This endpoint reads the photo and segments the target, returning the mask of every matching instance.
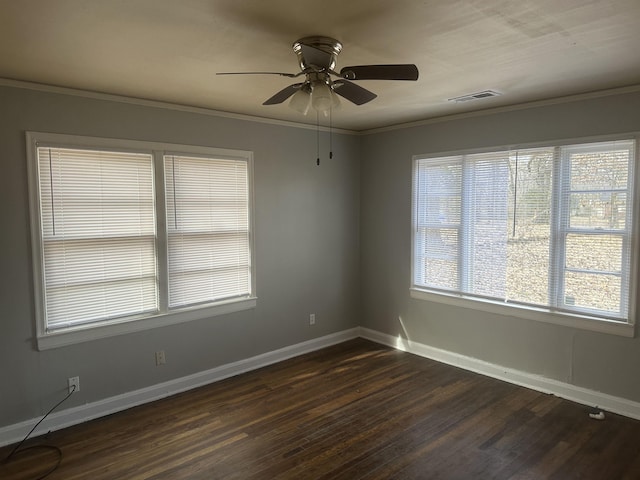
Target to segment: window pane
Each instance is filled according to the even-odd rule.
[[[621,258],[623,240],[621,236],[617,235],[591,235],[569,234],[566,241],[566,267],[573,269],[587,270],[607,272],[621,272],[622,266],[622,256]]]
[[[565,279],[565,305],[570,306],[601,310],[613,313],[620,313],[621,289],[621,280],[619,276],[611,275],[576,272],[567,272]]]
[[[150,155],[146,154],[53,148],[38,148],[39,158],[41,206],[43,222],[43,233],[44,237],[69,238],[106,237],[136,235],[153,235],[155,231],[155,215],[153,193],[153,183]]]
[[[48,327],[54,329],[61,326],[84,323],[153,311],[157,309],[155,258],[155,243],[153,237],[143,237],[136,241],[129,239],[105,239],[46,242],[44,250]]]
[[[452,289],[458,289],[458,253],[459,249],[458,240],[458,229],[436,228],[426,229],[426,246],[424,254],[424,263],[422,267],[424,271],[425,284],[435,288]]]
[[[547,237],[539,236],[523,239],[510,239],[508,247],[509,266],[507,274],[507,294],[505,299],[512,301],[521,302],[538,305],[549,305],[548,295],[549,255],[549,239],[547,231]]]
[[[453,157],[454,164],[429,164],[426,160],[418,163],[418,193],[417,197],[418,217],[418,225],[459,225],[461,208],[460,202],[461,188],[461,166],[457,157]]]
[[[566,271],[564,275],[565,304],[605,311],[611,316],[626,316],[628,311],[628,293],[630,278],[630,252],[628,246],[630,240],[628,202],[632,167],[633,141],[618,141],[577,145],[562,147],[564,160],[568,163],[569,179],[563,185],[564,192],[561,197],[567,206],[566,218],[568,223],[562,227],[571,230],[562,236],[566,239],[564,246],[565,265]],[[619,235],[608,235],[600,233],[609,230],[620,231]],[[574,231],[581,230],[583,235]]]
[[[571,190],[593,190],[626,189],[628,180],[629,149],[616,150],[612,148],[602,151],[583,151],[601,149],[596,145],[574,148],[583,152],[572,153],[570,157],[571,167]]]
[[[248,232],[238,234],[200,234],[169,236],[169,248],[171,288],[169,292],[169,304],[173,306],[209,302],[213,299],[226,298],[239,295],[239,285],[245,288],[240,293],[244,293],[249,282],[250,266],[249,252],[246,246],[248,242]]]
[[[461,220],[461,187],[462,169],[459,157],[449,157],[435,162],[428,160],[418,161],[416,165],[415,194],[414,201],[416,206],[417,230],[415,239],[414,284],[437,288],[458,290],[459,286],[458,278],[459,234],[458,228]]]
[[[46,329],[53,330],[69,325],[81,324],[157,311],[158,305],[155,241],[155,217],[152,157],[148,154],[65,148],[50,148],[37,148],[42,225],[43,259]]]
[[[620,229],[622,230],[626,228],[626,213],[627,197],[626,193],[620,192],[602,192],[598,193],[572,193],[570,196],[570,214],[569,223],[571,228],[606,229]]]
[[[176,156],[164,156],[168,231],[168,244],[169,306],[173,308],[250,295],[251,275],[249,236],[249,211],[248,166],[245,160]]]
[[[507,227],[508,245],[508,266],[506,292],[506,299],[514,301],[540,305],[548,305],[549,295],[550,226],[553,178],[554,149],[547,148],[519,150],[511,152],[509,160],[510,171],[508,209],[509,222]]]
[[[469,224],[468,247],[473,260],[467,266],[471,269],[467,274],[468,281],[465,291],[479,295],[500,298],[505,297],[505,282],[507,266],[507,225],[508,221],[507,208],[509,185],[509,152],[497,152],[489,154],[470,155],[465,179],[469,189],[468,210]]]
[[[468,165],[465,192],[469,191],[467,200],[468,236],[470,260],[468,264],[469,292],[487,297],[544,305],[548,304],[548,282],[551,196],[553,161],[553,150],[549,148],[486,153],[468,156]]]

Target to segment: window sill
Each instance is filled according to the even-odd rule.
[[[217,303],[211,306],[194,308],[140,318],[99,325],[86,325],[38,335],[37,341],[38,351],[46,350],[98,339],[137,332],[165,326],[188,322],[255,308],[257,301],[256,297]]]
[[[579,329],[622,336],[631,338],[635,336],[635,329],[633,324],[562,312],[553,312],[540,308],[540,309],[518,305],[508,304],[456,295],[451,295],[414,288],[410,288],[410,294],[412,298],[434,302],[506,316],[520,318],[554,324]]]

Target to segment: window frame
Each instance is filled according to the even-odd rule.
[[[253,152],[201,146],[49,133],[28,131],[26,135],[27,166],[29,194],[35,317],[37,346],[39,351],[96,339],[125,334],[212,317],[255,308],[257,303],[255,249],[253,161]],[[158,313],[131,316],[81,325],[53,331],[47,331],[45,313],[44,258],[37,149],[39,147],[101,149],[152,154],[154,194],[156,216],[156,252],[158,295]],[[199,305],[168,309],[168,241],[166,219],[164,155],[178,154],[241,160],[247,163],[249,233],[250,293],[246,296]]]
[[[434,302],[506,316],[530,320],[634,338],[637,311],[636,298],[638,287],[638,256],[640,221],[640,169],[637,165],[640,133],[636,132],[625,134],[575,138],[544,142],[540,142],[413,155],[412,159],[411,220],[410,298]],[[598,316],[588,312],[566,311],[553,308],[510,303],[478,297],[459,292],[447,291],[416,285],[416,253],[418,218],[417,195],[417,176],[418,162],[422,160],[478,154],[507,150],[531,149],[545,147],[556,148],[579,144],[631,140],[635,141],[634,158],[635,163],[629,178],[629,205],[633,211],[631,215],[627,212],[626,219],[631,222],[629,229],[630,245],[629,291],[620,293],[628,296],[627,322]],[[551,235],[560,234],[563,226],[558,209],[553,206],[552,215],[553,229]],[[562,260],[561,255],[550,254],[550,260],[556,272]],[[554,162],[554,175],[559,172],[562,162]],[[559,182],[554,182],[554,199],[557,198],[555,190],[560,188]],[[562,276],[566,268],[562,267]],[[462,221],[461,229],[465,228]]]

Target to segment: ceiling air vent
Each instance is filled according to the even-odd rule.
[[[482,99],[502,95],[498,92],[493,90],[485,90],[483,91],[469,94],[461,96],[447,99],[449,101],[458,103],[463,102],[474,100]]]

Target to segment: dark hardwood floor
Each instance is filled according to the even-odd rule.
[[[589,419],[590,408],[358,339],[306,355],[172,397],[50,434],[27,444],[42,442],[58,446],[64,454],[60,466],[47,479],[133,480],[152,479],[536,479],[640,479],[640,421],[608,413],[604,422]],[[7,480],[36,478],[56,463],[54,452],[32,450],[21,453],[0,467],[0,478]],[[0,459],[7,456],[11,447],[0,448]]]

